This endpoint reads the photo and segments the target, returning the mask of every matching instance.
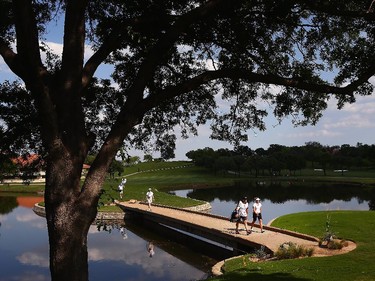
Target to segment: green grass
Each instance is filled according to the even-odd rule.
[[[145,200],[145,194],[150,186],[155,194],[155,203],[180,207],[194,206],[202,203],[202,202],[190,199],[180,198],[165,192],[169,190],[185,189],[210,186],[229,186],[233,185],[234,181],[243,180],[251,181],[268,180],[289,181],[294,179],[308,181],[357,183],[375,185],[375,175],[374,171],[350,171],[342,177],[341,174],[331,172],[332,175],[324,176],[320,173],[314,173],[312,169],[307,169],[296,172],[296,176],[284,177],[260,177],[256,178],[251,175],[242,174],[241,179],[234,174],[213,173],[208,171],[204,168],[193,166],[191,162],[185,161],[163,162],[151,162],[146,162],[125,168],[124,174],[113,179],[107,179],[103,186],[103,193],[100,206],[120,199],[117,188],[122,176],[128,179],[125,189],[123,200]],[[35,193],[44,189],[44,185],[36,185],[32,184],[28,186],[22,185],[0,185],[0,191],[5,192],[26,192]]]
[[[125,185],[124,191],[124,195],[122,199],[120,199],[119,194],[117,190],[117,182],[111,183],[106,183],[105,192],[103,196],[103,202],[106,202],[107,198],[110,202],[113,199],[117,200],[122,201],[134,200],[145,201],[146,197],[146,193],[151,186],[149,185],[140,186],[131,184],[131,183]],[[154,193],[154,203],[159,204],[172,206],[177,207],[186,207],[199,205],[204,202],[188,198],[182,198],[159,190],[153,186],[152,190]]]
[[[188,162],[180,161],[182,162],[162,162],[142,163],[133,167],[126,168],[123,176],[118,176],[114,179],[108,179],[103,186],[104,193],[102,197],[102,202],[108,202],[114,199],[121,201],[117,188],[122,177],[128,178],[124,190],[124,196],[122,201],[134,199],[144,201],[148,188],[152,188],[155,196],[154,203],[176,207],[187,207],[199,205],[205,202],[189,198],[183,198],[167,193],[167,191],[172,190],[192,188],[207,186],[232,185],[237,178],[234,176],[220,176],[209,173],[203,168],[193,166]]]
[[[289,260],[272,261],[260,263],[252,263],[246,257],[227,261],[225,265],[226,274],[222,276],[209,279],[218,281],[224,280],[243,281],[247,280],[268,281],[288,280],[305,281],[311,280],[324,281],[366,281],[375,280],[374,260],[375,258],[375,241],[373,237],[375,232],[375,212],[371,211],[332,211],[328,212],[308,212],[286,215],[275,220],[272,225],[320,237],[324,236],[327,217],[329,214],[330,220],[331,230],[339,237],[349,240],[354,240],[357,244],[357,249],[346,254],[327,257],[317,257]]]
[[[123,201],[132,199],[144,201],[145,199],[147,190],[151,187],[155,195],[155,203],[177,207],[185,207],[196,206],[204,202],[188,198],[183,198],[167,193],[168,190],[177,189],[193,188],[199,186],[206,186],[231,185],[236,177],[227,177],[223,178],[213,174],[208,173],[205,169],[193,166],[188,162],[180,161],[182,162],[159,162],[141,163],[132,167],[126,168],[123,176],[118,176],[114,179],[107,179],[103,186],[103,194],[101,197],[100,211],[103,211],[103,205],[113,202],[113,200],[120,200],[119,193],[117,189],[122,177],[126,177],[127,181],[124,191],[124,196]],[[44,189],[44,185],[32,185],[28,186],[22,185],[0,185],[0,191],[13,192],[28,192],[35,193]],[[116,211],[116,208],[109,207],[108,209]]]
[[[178,188],[193,187],[196,185],[219,185],[232,184],[234,180],[239,178],[232,176],[224,176],[208,172],[206,169],[199,167],[193,166],[188,162],[163,162],[159,163],[155,163],[146,165],[139,164],[141,173],[136,174],[132,174],[132,171],[136,170],[136,167],[131,169],[126,167],[124,177],[125,177],[131,180],[134,185],[147,185],[165,189],[173,189]]]
[[[3,192],[22,193],[38,193],[36,192],[44,191],[44,184],[40,184],[24,185],[20,184],[18,185],[0,185],[0,191]]]

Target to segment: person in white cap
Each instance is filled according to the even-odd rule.
[[[255,202],[253,205],[253,220],[251,224],[251,228],[250,231],[254,230],[253,229],[254,224],[258,218],[260,229],[262,234],[264,232],[263,228],[262,217],[262,205],[260,201],[260,198],[256,197],[258,198],[255,198]]]
[[[154,198],[154,193],[153,193],[151,188],[149,188],[147,193],[146,194],[146,198],[148,205],[148,210],[151,211],[151,205]]]

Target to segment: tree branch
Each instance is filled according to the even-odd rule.
[[[132,96],[129,96],[128,103],[132,103],[135,105],[142,100],[144,90],[148,81],[151,80],[157,67],[165,58],[163,54],[167,53],[170,48],[173,47],[177,40],[190,25],[195,22],[203,19],[209,15],[214,13],[228,2],[224,0],[211,0],[183,15],[171,26],[150,51],[148,55],[143,62],[137,75],[134,80],[133,86],[130,92],[137,93]]]
[[[152,79],[156,69],[161,62],[166,58],[162,55],[168,53],[169,49],[173,47],[176,43],[178,39],[189,26],[193,23],[215,13],[219,9],[224,7],[222,6],[229,3],[224,0],[211,0],[202,5],[179,17],[173,25],[161,36],[159,40],[150,51],[143,62],[134,80],[133,84],[128,91],[128,97],[118,116],[116,121],[109,134],[104,145],[98,154],[99,159],[108,149],[117,151],[120,146],[128,131],[135,125],[140,123],[145,113],[149,109],[153,107],[147,107],[147,101],[143,101],[143,96],[144,90],[148,82]],[[158,105],[156,100],[154,105]]]
[[[24,80],[27,85],[29,81],[32,81],[41,78],[45,73],[45,69],[42,64],[40,54],[37,26],[32,1],[28,0],[13,0],[13,6],[15,17],[15,22],[17,45],[17,54],[14,58],[13,63],[14,67],[17,60],[19,60],[16,74]]]
[[[309,1],[303,1],[306,6],[307,7],[312,10],[314,10],[320,12],[328,13],[332,15],[351,18],[362,18],[368,21],[375,21],[375,15],[374,10],[372,7],[374,2],[371,3],[370,7],[363,7],[363,9],[358,11],[353,11],[343,10],[337,9],[336,4],[325,1],[311,1],[307,0]]]
[[[62,82],[65,84],[65,90],[74,89],[80,89],[81,87],[84,52],[85,32],[85,11],[87,3],[87,0],[83,1],[77,1],[71,0],[67,2],[65,18],[63,51],[62,58],[62,72],[65,76]]]
[[[350,95],[362,84],[375,74],[375,66],[374,66],[356,80],[344,87],[338,87],[325,84],[319,84],[304,82],[297,78],[288,78],[270,74],[268,75],[258,74],[246,69],[225,69],[214,71],[207,71],[178,85],[168,87],[160,92],[154,94],[145,99],[144,108],[145,111],[150,110],[166,100],[170,100],[178,96],[194,90],[207,83],[214,80],[224,78],[239,79],[243,79],[251,83],[263,83],[296,88],[302,90],[331,94],[346,95]]]
[[[19,64],[17,58],[17,54],[13,52],[13,51],[6,42],[0,39],[0,54],[3,58],[5,62],[8,66],[16,75],[20,76],[22,72]]]
[[[95,72],[100,65],[109,55],[112,52],[117,49],[117,48],[120,44],[120,42],[118,42],[118,34],[115,34],[115,32],[112,32],[99,48],[90,58],[86,63],[83,69],[82,74],[82,87],[85,88],[88,86]]]
[[[111,33],[104,37],[102,44],[86,63],[83,70],[82,84],[84,88],[88,86],[95,72],[100,65],[111,53],[119,48],[123,42],[123,38],[127,36],[128,28],[131,28],[135,31],[145,35],[152,38],[158,38],[163,30],[167,29],[173,21],[174,21],[179,17],[172,15],[164,15],[161,20],[160,17],[150,17],[148,14],[147,16],[137,17],[132,18],[121,21],[121,26],[118,28],[113,27]]]

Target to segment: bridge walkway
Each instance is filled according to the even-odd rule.
[[[145,219],[179,229],[211,240],[237,249],[243,246],[259,248],[263,245],[268,251],[275,252],[284,242],[292,242],[299,245],[316,250],[321,254],[319,247],[317,238],[310,236],[269,226],[263,226],[265,232],[261,233],[258,224],[255,224],[252,234],[247,235],[243,223],[239,226],[240,234],[235,234],[235,222],[230,222],[228,218],[207,213],[154,205],[152,207],[152,211],[148,211],[148,206],[142,202],[116,202],[117,205],[125,211],[141,216]]]

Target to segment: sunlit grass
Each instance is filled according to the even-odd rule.
[[[305,281],[313,280],[322,281],[345,281],[360,280],[366,281],[375,280],[374,262],[375,256],[375,242],[373,238],[375,231],[375,212],[371,211],[331,211],[327,212],[308,212],[286,215],[275,220],[271,225],[308,234],[318,237],[324,235],[327,216],[330,216],[331,228],[339,237],[349,240],[354,240],[357,244],[357,249],[346,254],[327,257],[318,257],[255,263],[247,260],[244,264],[244,258],[233,259],[225,263],[226,274],[209,280],[224,280],[243,281],[247,280],[268,281],[288,280]]]

